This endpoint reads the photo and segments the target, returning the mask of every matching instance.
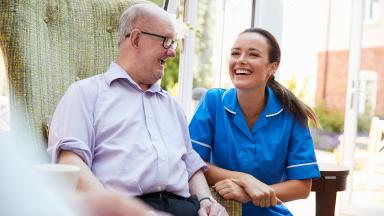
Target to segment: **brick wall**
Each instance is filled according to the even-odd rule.
[[[316,102],[324,101],[327,106],[344,111],[347,80],[348,60],[348,50],[343,50],[341,51],[335,51],[323,52],[318,54],[318,75],[317,79]],[[378,78],[377,87],[376,110],[376,115],[383,117],[384,115],[384,47],[377,47],[373,48],[366,48],[362,49],[361,58],[361,70],[369,70],[377,72]]]

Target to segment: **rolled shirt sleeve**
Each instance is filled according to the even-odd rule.
[[[87,91],[78,84],[80,83],[73,83],[70,87],[60,101],[54,113],[49,129],[48,147],[47,151],[51,158],[53,163],[57,163],[59,154],[61,150],[69,150],[74,152],[81,157],[86,164],[91,168],[93,157],[93,151],[95,140],[95,133],[93,127],[93,104],[94,100],[93,95],[95,95],[94,91],[97,89],[93,88],[87,88]]]
[[[185,154],[184,154],[182,159],[184,160],[187,168],[188,175],[188,179],[190,179],[193,175],[195,173],[199,170],[202,170],[203,172],[207,171],[208,167],[207,166],[198,154],[193,150],[189,151]]]

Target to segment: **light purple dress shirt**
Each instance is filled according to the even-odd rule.
[[[190,177],[201,168],[207,169],[205,163],[193,149],[190,140],[187,120],[181,108],[174,99],[156,83],[151,86],[147,91],[143,91],[117,63],[111,63],[109,70],[105,73],[75,83],[67,90],[56,109],[50,127],[48,146],[47,150],[51,157],[53,164],[57,162],[59,150],[71,150],[79,155],[105,187],[117,189],[128,196],[132,196],[159,191],[167,191],[185,197],[190,197],[188,182]]]

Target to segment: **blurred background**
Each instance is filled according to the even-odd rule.
[[[384,215],[384,68],[384,0],[188,0],[158,0],[153,2],[165,8],[179,20],[186,32],[179,42],[176,58],[167,62],[165,75],[161,82],[162,86],[176,97],[186,112],[189,120],[206,89],[214,87],[230,88],[231,84],[227,69],[230,47],[239,33],[252,26],[262,27],[272,32],[280,42],[282,53],[282,61],[276,78],[315,110],[320,119],[321,128],[310,128],[315,142],[318,162],[338,164],[351,168],[347,191],[339,192],[336,209],[337,215]],[[8,97],[9,93],[5,63],[0,48],[0,133],[12,130]],[[287,203],[294,215],[314,215],[315,202],[313,193],[309,199]]]

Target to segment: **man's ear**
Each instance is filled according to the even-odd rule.
[[[141,34],[139,31],[132,31],[130,37],[129,36],[130,43],[131,43],[133,47],[137,48],[139,47],[139,43]]]

